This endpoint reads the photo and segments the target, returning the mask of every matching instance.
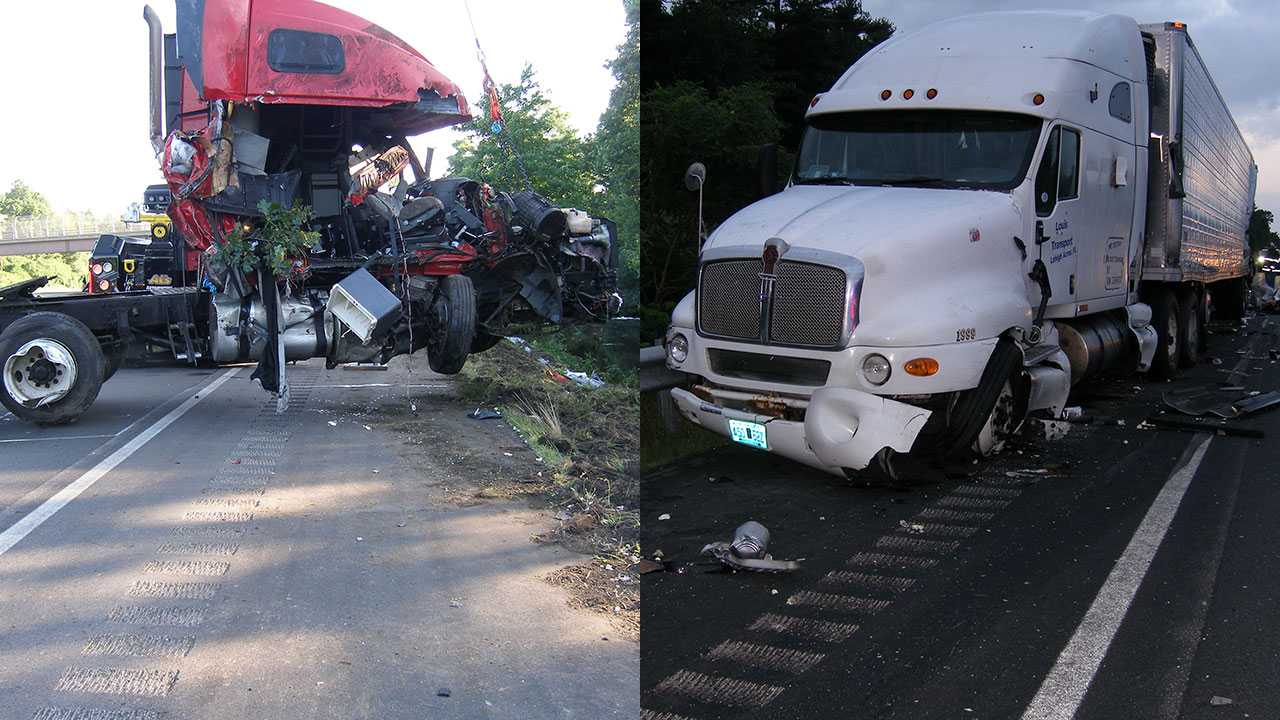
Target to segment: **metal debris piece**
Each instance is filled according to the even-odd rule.
[[[468,417],[477,420],[500,419],[502,416],[501,412],[496,409],[490,409],[481,407],[477,407]]]
[[[716,542],[704,546],[701,553],[712,555],[727,567],[734,569],[771,573],[796,571],[800,568],[799,562],[791,560],[775,560],[766,552],[771,537],[767,528],[755,521],[749,521],[737,527],[731,542]]]
[[[1181,430],[1195,432],[1205,432],[1222,436],[1251,438],[1260,439],[1265,437],[1265,433],[1260,430],[1229,425],[1201,422],[1164,417],[1150,416],[1144,420],[1159,429]]]
[[[1224,706],[1233,704],[1233,700],[1230,698],[1215,695],[1210,698],[1209,703],[1212,706]]]

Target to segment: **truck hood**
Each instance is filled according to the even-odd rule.
[[[866,267],[859,307],[860,322],[853,335],[853,344],[885,346],[933,345],[998,336],[1009,328],[1029,325],[1031,314],[1024,261],[1012,237],[1025,236],[1021,212],[1010,193],[946,189],[838,186],[794,186],[745,208],[721,224],[707,241],[706,248],[742,249],[742,256],[758,257],[769,237],[780,237],[791,246],[812,248],[856,257]]]

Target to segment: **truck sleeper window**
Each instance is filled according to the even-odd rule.
[[[892,110],[824,114],[809,118],[795,169],[796,184],[895,185],[1008,191],[1021,183],[1030,164],[1041,125],[1040,119],[1019,114],[976,111],[902,111]]]

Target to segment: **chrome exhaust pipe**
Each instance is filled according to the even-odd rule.
[[[153,149],[157,156],[163,151],[165,134],[163,128],[163,32],[160,19],[153,9],[148,4],[144,9],[143,15],[149,29],[149,62],[150,138]]]

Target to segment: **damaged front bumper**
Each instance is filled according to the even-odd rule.
[[[851,388],[825,387],[816,389],[808,399],[788,399],[787,404],[804,412],[804,421],[790,420],[726,407],[725,402],[746,399],[746,394],[701,386],[698,390],[712,399],[706,400],[685,389],[672,389],[671,394],[680,410],[691,422],[730,438],[730,420],[764,425],[767,450],[818,469],[842,476],[848,470],[864,470],[885,447],[901,453],[908,453],[931,414],[929,410]]]

